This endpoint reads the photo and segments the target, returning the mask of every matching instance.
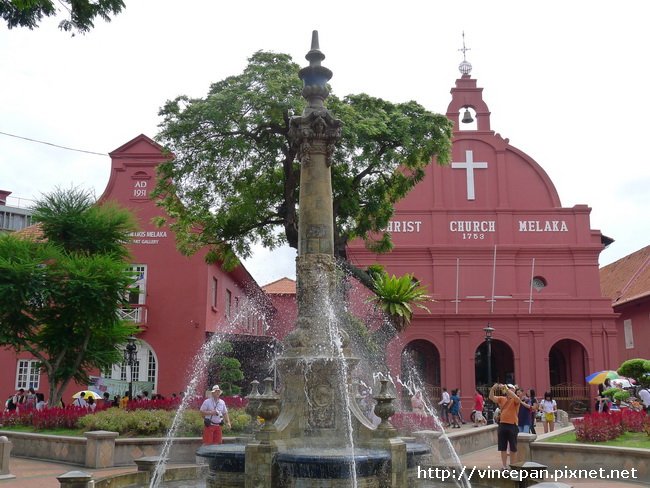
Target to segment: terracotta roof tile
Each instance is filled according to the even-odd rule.
[[[612,299],[612,305],[618,305],[645,296],[650,295],[650,245],[600,269],[600,276],[601,288],[603,295]]]
[[[25,239],[35,240],[44,240],[43,232],[40,224],[34,224],[15,232],[15,235]]]
[[[285,277],[280,279],[263,286],[262,288],[266,293],[271,294],[296,294],[296,281],[289,278]]]

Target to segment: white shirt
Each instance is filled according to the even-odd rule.
[[[647,389],[643,389],[638,392],[638,397],[642,400],[645,407],[650,407],[650,391]]]
[[[222,421],[224,414],[228,412],[225,402],[221,399],[215,400],[212,398],[207,398],[202,404],[200,408],[200,412],[204,413],[208,411],[216,410],[219,413],[216,415],[204,415],[205,419],[210,419],[214,424],[218,424]]]
[[[449,393],[446,391],[445,390],[442,394],[442,398],[440,402],[438,404],[444,405],[445,404],[449,404],[451,400],[450,397]]]
[[[538,403],[541,407],[543,412],[546,413],[553,413],[556,409],[556,401],[554,400],[547,400],[545,399]]]
[[[75,400],[73,403],[74,406],[84,407],[88,405],[87,404],[86,400],[80,397],[76,399]]]

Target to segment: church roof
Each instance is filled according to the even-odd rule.
[[[611,298],[613,306],[624,304],[650,295],[650,245],[649,245],[604,267],[600,271],[600,278],[603,295]]]
[[[268,294],[296,294],[296,281],[286,277],[282,278],[267,284],[261,288]]]

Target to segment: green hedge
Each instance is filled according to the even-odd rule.
[[[79,419],[79,425],[84,431],[103,430],[118,432],[122,436],[165,436],[172,424],[176,412],[161,410],[142,410],[126,411],[115,407],[104,411],[87,415]],[[200,436],[203,429],[203,418],[199,411],[193,410],[186,410],[177,431],[176,436]],[[232,408],[229,412],[232,426],[232,430],[225,430],[225,434],[243,431],[250,421],[250,417],[242,410]]]

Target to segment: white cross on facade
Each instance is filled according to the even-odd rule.
[[[466,169],[467,191],[467,200],[475,200],[474,170],[475,169],[487,169],[489,163],[485,162],[473,162],[473,150],[466,150],[466,162],[452,162],[451,167],[454,169]]]

